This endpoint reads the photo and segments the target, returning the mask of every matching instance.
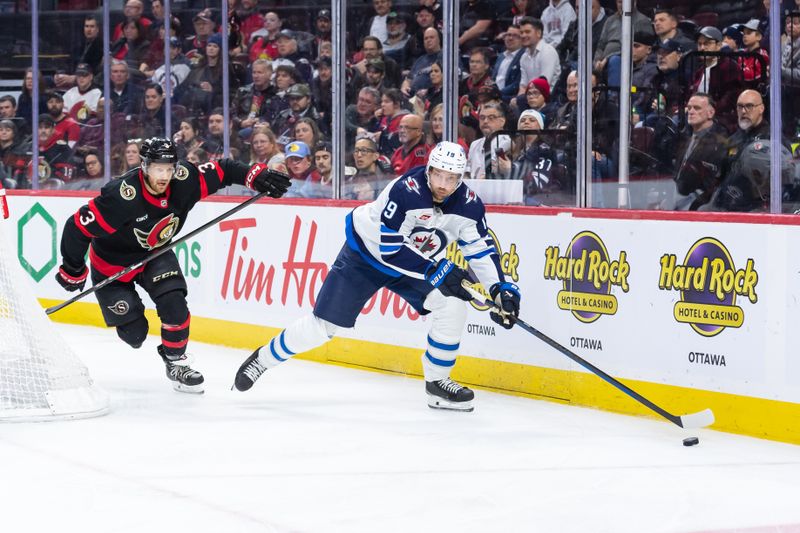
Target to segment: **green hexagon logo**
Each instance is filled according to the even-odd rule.
[[[57,226],[56,222],[53,218],[41,204],[37,202],[19,219],[17,231],[18,259],[24,270],[38,283],[57,263],[57,250],[56,246],[57,238]],[[36,268],[25,256],[25,251],[24,244],[26,236],[26,226],[32,223],[36,223],[36,217],[41,217],[42,221],[50,228],[50,256],[41,268]]]

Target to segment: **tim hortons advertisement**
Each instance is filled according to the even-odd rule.
[[[800,401],[800,359],[794,346],[800,291],[800,230],[794,225],[696,222],[571,216],[568,212],[519,214],[489,211],[487,219],[504,274],[522,288],[522,317],[549,336],[616,377],[789,401]],[[189,286],[189,301],[193,315],[280,328],[312,310],[319,289],[344,240],[344,219],[350,207],[319,207],[265,201],[251,206],[175,248]],[[9,199],[11,218],[5,221],[9,246],[34,284],[38,297],[63,300],[68,297],[52,278],[60,263],[59,244],[64,221],[88,198],[12,195]],[[549,368],[580,370],[575,364],[518,327],[508,331],[494,324],[482,305],[470,306],[460,352],[464,355]],[[367,303],[355,329],[343,331],[342,336],[422,349],[426,340],[427,322],[399,297],[383,289]],[[200,203],[191,213],[183,234],[228,210],[240,199]],[[441,252],[463,267],[465,261],[457,246],[450,246]]]

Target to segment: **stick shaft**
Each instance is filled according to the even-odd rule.
[[[227,218],[267,195],[267,192],[262,192],[243,202],[183,236],[160,248],[142,260],[105,279],[82,292],[72,298],[45,310],[46,314],[52,314],[91,294],[142,266],[212,226]]]

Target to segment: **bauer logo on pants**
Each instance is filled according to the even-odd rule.
[[[678,264],[676,254],[664,254],[660,259],[660,269],[658,287],[662,290],[680,290],[681,300],[673,307],[673,316],[677,322],[690,324],[697,333],[706,337],[711,337],[720,333],[727,327],[740,328],[744,321],[744,310],[735,304],[738,295],[744,296],[753,304],[757,303],[758,297],[756,290],[758,275],[752,258],[747,258],[744,269],[736,269],[732,258],[726,247],[716,239],[707,236],[694,243],[688,252],[682,264]]]

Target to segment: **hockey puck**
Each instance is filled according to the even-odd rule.
[[[699,438],[697,437],[688,437],[684,439],[683,440],[683,445],[688,447],[690,446],[694,446],[698,444],[699,444]]]

